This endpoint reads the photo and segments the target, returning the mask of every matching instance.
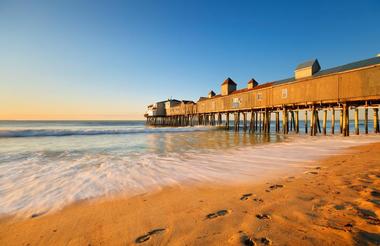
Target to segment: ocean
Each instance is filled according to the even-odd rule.
[[[293,134],[285,135],[272,133],[267,135],[228,131],[215,127],[166,127],[158,128],[146,126],[144,121],[0,121],[0,214],[6,215],[13,214],[30,216],[35,213],[43,213],[53,211],[74,202],[87,199],[119,195],[131,196],[159,189],[169,185],[190,185],[194,183],[210,182],[232,183],[256,180],[260,181],[274,174],[284,175],[299,171],[316,164],[318,159],[337,154],[347,147],[379,141],[380,136],[372,134],[344,138],[339,135],[310,137],[304,134],[297,135]],[[299,129],[303,133],[303,123]],[[364,126],[361,121],[361,133]]]

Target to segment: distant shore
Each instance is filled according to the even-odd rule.
[[[252,241],[259,245],[271,244],[276,245],[350,245],[367,243],[372,246],[380,243],[380,150],[380,143],[376,143],[352,148],[344,153],[317,162],[317,167],[305,168],[305,172],[294,176],[280,177],[264,183],[255,183],[233,186],[202,185],[194,187],[169,187],[155,193],[145,194],[130,198],[100,199],[75,204],[55,213],[26,219],[4,218],[0,220],[0,245],[134,245],[251,245]]]

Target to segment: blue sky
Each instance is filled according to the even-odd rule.
[[[297,63],[313,58],[318,58],[323,69],[374,56],[380,52],[380,0],[348,1],[161,1],[14,1],[0,0],[0,119],[133,119],[142,118],[146,105],[154,101],[163,100],[169,97],[196,100],[212,89],[218,93],[220,84],[227,76],[238,82],[238,87],[245,87],[248,80],[253,77],[260,83],[291,77]]]

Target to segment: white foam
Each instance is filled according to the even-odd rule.
[[[337,136],[329,137],[294,136],[281,143],[261,144],[248,147],[233,148],[228,150],[215,150],[208,153],[171,153],[164,156],[152,153],[135,155],[95,152],[78,152],[66,151],[56,155],[43,152],[35,152],[26,157],[4,156],[0,157],[0,214],[15,214],[31,216],[29,214],[56,210],[68,204],[79,200],[102,196],[107,196],[124,192],[131,195],[149,191],[155,188],[159,188],[167,185],[209,181],[216,182],[232,182],[264,179],[275,173],[286,173],[301,170],[304,166],[314,165],[315,160],[340,153],[344,148],[380,141],[380,136],[354,136],[347,138]]]

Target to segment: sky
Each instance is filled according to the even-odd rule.
[[[245,87],[248,80],[253,77],[260,83],[291,77],[297,64],[309,59],[318,58],[322,69],[372,57],[380,53],[380,0],[348,1],[206,1],[188,0],[168,1],[164,0],[108,1],[34,1],[0,0],[0,119],[142,119],[148,104],[170,98],[196,100],[201,96],[206,96],[211,89],[219,93],[221,84],[226,77],[230,77],[238,84],[238,88]]]

